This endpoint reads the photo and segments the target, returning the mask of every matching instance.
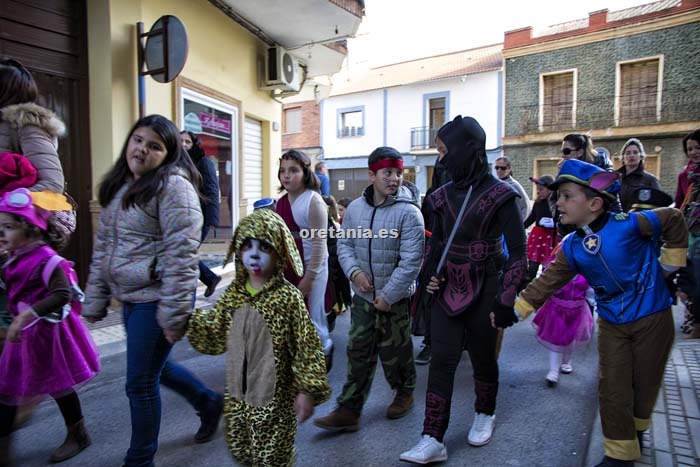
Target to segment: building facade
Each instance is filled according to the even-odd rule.
[[[327,99],[322,100],[320,107],[320,145],[323,149],[323,157],[329,169],[332,194],[337,197],[357,197],[368,184],[367,157],[378,146],[392,146],[404,155],[404,179],[414,182],[423,194],[429,187],[436,158],[435,139],[438,128],[458,114],[475,117],[486,130],[488,154],[491,162],[500,154],[502,115],[502,67],[501,44],[488,46],[374,68],[350,80],[338,79]]]
[[[590,133],[596,147],[607,149],[617,168],[621,165],[619,150],[629,137],[638,137],[647,151],[646,170],[657,175],[665,191],[675,194],[677,176],[687,161],[680,144],[683,136],[700,126],[700,98],[695,90],[700,86],[700,75],[695,71],[700,63],[700,0],[664,0],[619,11],[604,10],[591,13],[588,18],[552,26],[542,31],[535,31],[530,27],[505,33],[503,54],[505,63],[505,121],[503,143],[504,154],[513,160],[514,176],[525,186],[532,186],[527,177],[545,174],[556,174],[562,139],[568,132]]]
[[[164,15],[173,15],[184,24],[187,35],[187,59],[178,77],[163,84],[145,75],[142,102],[145,114],[161,113],[180,126],[201,134],[205,152],[216,163],[220,183],[223,233],[229,237],[238,219],[250,211],[254,200],[271,195],[276,186],[277,159],[281,149],[280,123],[282,114],[281,98],[299,91],[315,76],[338,72],[347,53],[344,40],[355,34],[364,14],[363,0],[260,0],[254,3],[243,0],[51,0],[42,2],[0,2],[0,18],[3,24],[0,52],[25,64],[38,80],[42,104],[52,109],[66,122],[67,135],[59,141],[59,153],[66,177],[68,191],[78,202],[78,228],[67,256],[76,261],[84,280],[90,259],[93,228],[99,209],[95,197],[101,179],[119,155],[128,132],[140,115],[137,24],[142,22],[145,33]],[[287,23],[304,24],[304,28],[288,28]]]

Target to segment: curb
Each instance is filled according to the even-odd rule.
[[[698,362],[700,354],[700,340],[686,340],[680,332],[676,330],[676,337],[666,367],[658,398],[651,415],[652,423],[648,431],[644,435],[644,448],[639,459],[635,459],[635,466],[649,466],[668,467],[681,465],[694,466],[700,465],[700,366]],[[598,404],[596,404],[596,414],[591,429],[588,447],[581,467],[589,467],[597,464],[604,456],[602,429]],[[673,306],[674,328],[682,321],[684,311],[683,307]]]

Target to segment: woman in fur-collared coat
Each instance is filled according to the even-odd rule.
[[[48,190],[58,193],[64,193],[64,177],[57,151],[58,139],[66,131],[63,122],[51,111],[35,103],[38,93],[36,84],[30,73],[18,62],[12,59],[0,59],[0,152],[12,152],[24,155],[37,170],[37,183],[29,188],[30,191],[41,191]]]

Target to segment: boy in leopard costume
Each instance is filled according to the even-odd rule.
[[[263,209],[255,211],[239,223],[229,248],[227,262],[235,253],[236,277],[211,310],[195,310],[189,321],[188,338],[193,347],[202,353],[215,355],[228,351],[225,402],[225,436],[232,456],[241,464],[274,467],[292,465],[294,461],[295,415],[300,424],[312,415],[314,406],[327,400],[330,393],[320,341],[306,309],[301,293],[282,276],[288,262],[299,276],[303,275],[303,265],[291,233],[282,219],[272,211]]]

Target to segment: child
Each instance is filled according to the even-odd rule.
[[[309,317],[300,291],[284,279],[283,270],[289,264],[297,275],[303,275],[303,265],[290,231],[282,219],[269,209],[255,210],[240,222],[230,245],[227,260],[235,253],[236,275],[234,281],[221,296],[212,310],[195,310],[189,321],[188,338],[193,347],[202,353],[218,355],[227,351],[226,439],[231,453],[238,462],[248,465],[277,467],[292,465],[294,456],[295,413],[299,424],[311,416],[315,405],[326,401],[330,394],[323,353],[314,326]]]
[[[515,304],[516,314],[504,307],[491,314],[493,326],[506,327],[527,316],[578,273],[584,276],[595,292],[599,317],[599,401],[604,440],[605,456],[599,466],[632,466],[640,454],[642,433],[649,427],[651,414],[662,381],[665,365],[674,340],[674,326],[671,311],[672,300],[663,275],[685,265],[688,236],[681,212],[673,208],[661,208],[638,213],[616,214],[606,212],[619,190],[618,175],[579,160],[566,160],[562,166],[557,179],[551,188],[559,190],[558,206],[562,223],[576,225],[576,230],[564,239],[555,259],[545,271],[521,293]],[[658,261],[654,246],[659,238],[665,242]]]
[[[347,208],[353,200],[351,199],[353,198],[346,197],[342,197],[344,198],[340,198],[337,202],[338,208],[338,223],[342,225],[342,222]]]
[[[544,263],[548,259],[555,244],[555,237],[556,233],[550,205],[550,197],[552,192],[548,187],[554,180],[552,176],[548,175],[544,175],[536,179],[530,178],[536,185],[536,198],[529,216],[524,221],[524,227],[527,228],[534,223],[535,225],[530,232],[527,239],[527,248],[528,270],[526,279],[527,283],[531,282],[537,275],[540,265]]]
[[[592,335],[593,321],[586,295],[589,288],[588,284],[582,276],[576,275],[574,279],[552,295],[538,311],[532,323],[536,331],[536,336],[539,342],[549,350],[550,369],[546,377],[547,386],[554,387],[558,383],[559,373],[570,374],[573,370],[571,359],[573,351],[576,346],[589,341]],[[554,259],[559,248],[558,246],[551,255],[548,263]]]
[[[337,250],[337,241],[335,233],[339,231],[341,227],[338,218],[338,205],[333,196],[322,196],[328,207],[328,226],[329,232],[327,243],[329,254],[329,276],[328,287],[330,290],[330,305],[327,309],[328,320],[329,324],[329,330],[332,331],[335,324],[335,315],[344,312],[350,307],[351,301],[350,284],[341,267],[338,259]]]
[[[66,202],[63,196],[48,192],[30,194],[24,187],[4,194],[0,200],[0,249],[8,251],[9,257],[3,267],[2,278],[7,287],[8,297],[8,309],[13,318],[7,332],[7,339],[0,360],[0,465],[9,464],[10,437],[18,406],[35,403],[41,397],[48,394],[55,399],[64,418],[68,433],[64,443],[52,453],[51,462],[60,462],[73,457],[90,445],[91,441],[85,427],[79,399],[74,389],[76,385],[84,383],[96,375],[100,368],[97,349],[89,333],[79,317],[81,292],[75,287],[75,276],[70,263],[59,257],[54,248],[64,245],[66,239],[59,234],[49,219],[52,210],[65,209]]]
[[[326,292],[328,280],[328,253],[326,236],[313,234],[328,230],[328,213],[326,205],[318,191],[320,184],[318,177],[310,169],[311,161],[305,153],[293,149],[284,153],[280,159],[278,178],[281,184],[280,191],[287,191],[277,202],[276,211],[282,218],[294,236],[297,248],[304,262],[304,277],[296,277],[288,267],[284,277],[298,287],[306,301],[311,319],[319,335],[329,371],[333,361],[333,343],[329,330],[326,314]]]
[[[370,185],[365,189],[362,196],[351,203],[345,214],[342,233],[338,240],[338,257],[355,293],[352,300],[351,325],[347,347],[348,364],[347,377],[342,393],[337,400],[337,408],[327,416],[313,420],[316,426],[329,431],[356,431],[359,427],[359,418],[372,384],[378,358],[382,361],[385,377],[396,394],[386,413],[387,418],[396,419],[405,416],[413,405],[413,392],[416,382],[409,318],[409,298],[413,295],[424,249],[424,224],[418,205],[419,193],[416,186],[402,180],[403,162],[401,154],[392,147],[379,147],[370,154],[368,161]]]
[[[126,374],[125,389],[129,402],[131,425],[130,446],[124,459],[125,466],[152,465],[157,450],[161,419],[161,385],[170,388],[188,401],[199,414],[200,426],[194,437],[195,443],[209,442],[215,434],[223,411],[223,396],[208,388],[187,369],[169,359],[173,345],[185,334],[187,319],[191,312],[198,274],[198,250],[201,238],[202,216],[197,190],[201,177],[182,146],[179,132],[173,123],[162,115],[149,115],[138,120],[128,134],[121,153],[110,170],[104,176],[99,189],[100,219],[95,239],[83,315],[90,323],[106,317],[112,297],[120,301],[126,338]]]
[[[37,175],[36,168],[22,155],[3,151],[0,155],[0,195],[13,190],[22,187],[28,188],[36,183]],[[1,353],[7,328],[12,320],[12,318],[6,310],[6,295],[3,284],[0,283],[0,351]]]
[[[432,225],[422,277],[431,278],[421,285],[433,297],[430,310],[431,357],[421,438],[414,447],[400,455],[400,460],[421,464],[447,460],[447,449],[443,442],[452,416],[462,418],[468,416],[466,406],[453,411],[451,405],[458,364],[466,346],[472,366],[474,393],[474,417],[466,439],[471,446],[484,446],[492,440],[495,425],[497,400],[499,388],[498,332],[489,325],[489,314],[495,307],[513,305],[517,287],[522,281],[526,273],[525,234],[516,200],[517,193],[511,186],[491,175],[487,159],[485,131],[475,118],[458,116],[440,129],[439,135],[447,150],[442,162],[451,180],[434,191],[427,199]],[[508,258],[504,253],[504,243],[508,249]]]

